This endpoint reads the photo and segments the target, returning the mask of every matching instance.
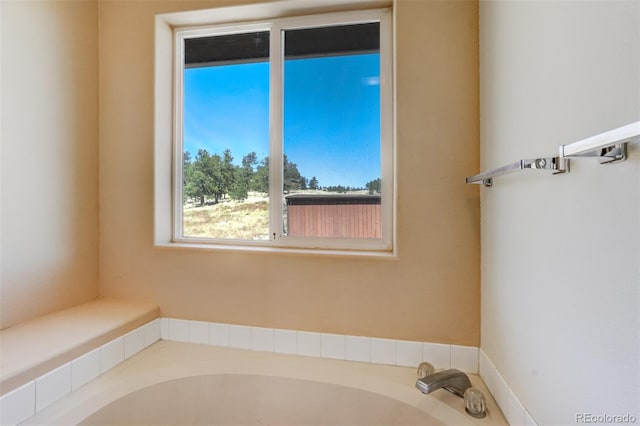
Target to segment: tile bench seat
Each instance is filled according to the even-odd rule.
[[[157,318],[159,314],[158,306],[152,304],[111,299],[98,299],[93,301],[67,309],[57,311],[11,327],[0,332],[0,395],[3,395],[84,354]]]

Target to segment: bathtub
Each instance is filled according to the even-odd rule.
[[[504,425],[505,420],[479,377],[470,374],[471,382],[487,395],[488,416],[483,419],[475,419],[465,414],[463,400],[443,390],[439,390],[430,395],[422,395],[414,386],[417,376],[414,368],[381,365],[225,348],[169,341],[159,341],[98,378],[41,411],[25,421],[24,425],[273,425]]]

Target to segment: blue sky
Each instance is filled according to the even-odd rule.
[[[380,176],[379,54],[367,54],[290,60],[285,61],[284,151],[290,161],[296,163],[301,174],[310,180],[314,175],[322,186],[341,185],[359,187]],[[236,164],[240,164],[243,156],[252,151],[256,152],[260,160],[269,154],[269,68],[267,62],[185,69],[184,150],[194,154],[201,148],[220,154],[227,148],[231,150]]]

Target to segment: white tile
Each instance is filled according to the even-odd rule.
[[[431,363],[436,369],[447,369],[451,367],[451,349],[450,345],[445,344],[429,343],[423,343],[423,361]]]
[[[496,374],[494,378],[494,389],[491,391],[498,405],[502,411],[508,422],[507,411],[509,402],[508,400],[509,388],[504,380],[496,369]]]
[[[367,337],[353,336],[346,336],[345,349],[345,359],[353,361],[370,362],[371,360],[371,339]]]
[[[124,337],[119,337],[101,347],[101,374],[116,366],[124,360]]]
[[[188,330],[189,342],[193,343],[204,344],[209,344],[209,323],[200,321],[188,321]]]
[[[479,373],[481,377],[484,377],[487,371],[490,367],[490,362],[487,356],[483,350],[479,348],[479,354],[478,358],[479,364],[479,369],[478,373]]]
[[[71,392],[72,385],[71,374],[71,364],[67,363],[40,377],[35,380],[35,385],[36,389],[35,394],[35,408],[37,412]]]
[[[4,426],[10,426],[21,422],[35,414],[35,382],[32,381],[0,397],[0,424]]]
[[[160,322],[161,334],[161,339],[165,340],[169,340],[169,318],[161,318]]]
[[[297,335],[296,331],[290,330],[274,329],[274,351],[279,353],[296,354],[297,352]]]
[[[247,326],[235,325],[229,325],[229,346],[233,348],[246,349],[251,349],[251,327]]]
[[[259,351],[274,352],[274,330],[270,328],[255,327],[251,327],[251,349],[255,351]]]
[[[142,326],[124,335],[124,339],[125,359],[127,359],[139,352],[145,348],[145,330],[144,326]]]
[[[101,349],[97,348],[73,360],[71,364],[72,390],[77,389],[100,375],[101,369]]]
[[[498,390],[497,380],[498,374],[496,370],[491,361],[486,354],[481,348],[479,351],[479,373],[489,392],[499,406],[497,394]]]
[[[230,333],[228,324],[210,323],[209,326],[209,344],[216,346],[229,347],[230,342],[230,338],[229,333]]]
[[[451,345],[451,368],[456,368],[465,372],[476,374],[478,371],[478,347]]]
[[[525,411],[525,417],[524,422],[525,426],[538,426],[537,424],[531,415],[528,411]]]
[[[340,359],[345,359],[345,336],[336,334],[321,334],[321,356],[325,358]]]
[[[371,363],[387,364],[396,365],[396,341],[394,340],[377,338],[371,338]]]
[[[181,342],[189,342],[189,321],[181,319],[169,318],[169,340]]]
[[[505,417],[511,426],[524,426],[525,422],[525,410],[523,406],[519,400],[510,388],[508,388],[507,393],[507,407],[501,406],[501,408]]]
[[[297,353],[300,355],[310,356],[314,356],[318,357],[321,356],[321,336],[319,333],[309,332],[303,332],[299,331],[297,334]]]
[[[158,341],[161,337],[161,319],[157,319],[148,323],[144,326],[145,330],[145,347],[147,347]]]
[[[493,397],[497,402],[496,392],[497,384],[496,380],[497,374],[496,370],[490,362],[487,362],[481,376],[486,386]]]
[[[397,365],[417,368],[422,361],[423,349],[423,344],[419,342],[407,341],[402,340],[398,340],[396,348],[396,361]]]

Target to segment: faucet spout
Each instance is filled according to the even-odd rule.
[[[438,389],[443,388],[448,391],[461,397],[463,397],[465,390],[472,386],[467,375],[458,369],[448,369],[443,371],[435,373],[419,379],[416,383],[416,388],[425,394],[428,394]]]

